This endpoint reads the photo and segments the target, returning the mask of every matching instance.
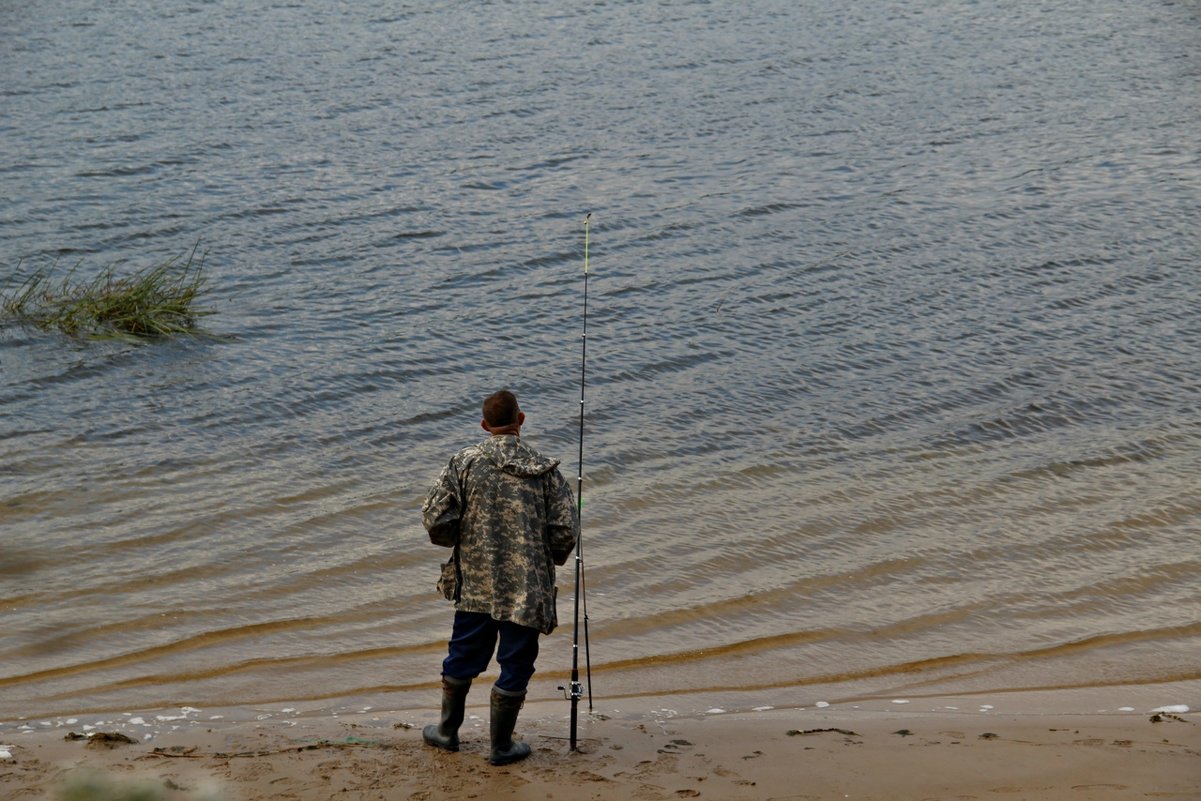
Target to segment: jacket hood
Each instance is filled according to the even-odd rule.
[[[499,469],[510,474],[523,477],[535,477],[551,471],[560,464],[559,460],[546,457],[514,435],[492,436],[480,444],[480,451]]]

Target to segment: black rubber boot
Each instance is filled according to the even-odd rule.
[[[455,752],[459,750],[458,731],[464,719],[466,698],[472,683],[472,679],[459,679],[443,676],[442,683],[443,688],[441,716],[441,723],[428,725],[423,730],[423,739],[428,744],[447,751]]]
[[[526,692],[514,693],[502,690],[494,686],[491,695],[491,715],[490,722],[491,744],[490,763],[497,766],[513,763],[526,758],[531,754],[531,747],[523,742],[513,742],[512,737],[519,711],[522,707],[526,696]]]

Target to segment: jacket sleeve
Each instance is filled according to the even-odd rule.
[[[563,566],[575,549],[579,531],[579,512],[571,488],[556,468],[550,472],[547,490],[547,535],[552,557],[556,565]]]
[[[423,523],[433,544],[452,548],[459,540],[459,525],[462,513],[462,504],[457,471],[452,460],[442,471],[427,496],[422,507]]]

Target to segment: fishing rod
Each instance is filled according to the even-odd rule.
[[[579,680],[579,640],[581,605],[583,610],[583,625],[588,691],[589,713],[592,712],[592,695],[590,653],[588,635],[588,620],[583,562],[582,527],[577,539],[575,559],[575,603],[571,678],[568,692],[571,703],[570,728],[570,750],[575,751],[577,747],[578,706],[584,689]],[[589,270],[589,227],[591,212],[584,219],[585,236],[584,259],[583,324],[581,340],[581,363],[578,474],[577,479],[577,511],[582,521],[582,492],[586,359],[587,313],[587,297]]]

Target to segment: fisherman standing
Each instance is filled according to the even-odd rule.
[[[423,522],[433,544],[455,548],[452,557],[444,567],[439,587],[456,608],[448,655],[442,665],[442,708],[440,724],[425,726],[424,742],[450,752],[459,750],[458,730],[463,721],[466,697],[474,678],[486,669],[495,651],[501,673],[491,691],[491,765],[509,764],[530,756],[530,745],[511,740],[517,717],[523,704],[539,648],[539,634],[548,634],[557,626],[554,565],[564,565],[574,549],[579,531],[579,516],[571,490],[558,469],[559,461],[544,456],[519,438],[525,416],[512,392],[501,390],[484,400],[482,426],[490,438],[459,451],[442,471],[423,504]]]

